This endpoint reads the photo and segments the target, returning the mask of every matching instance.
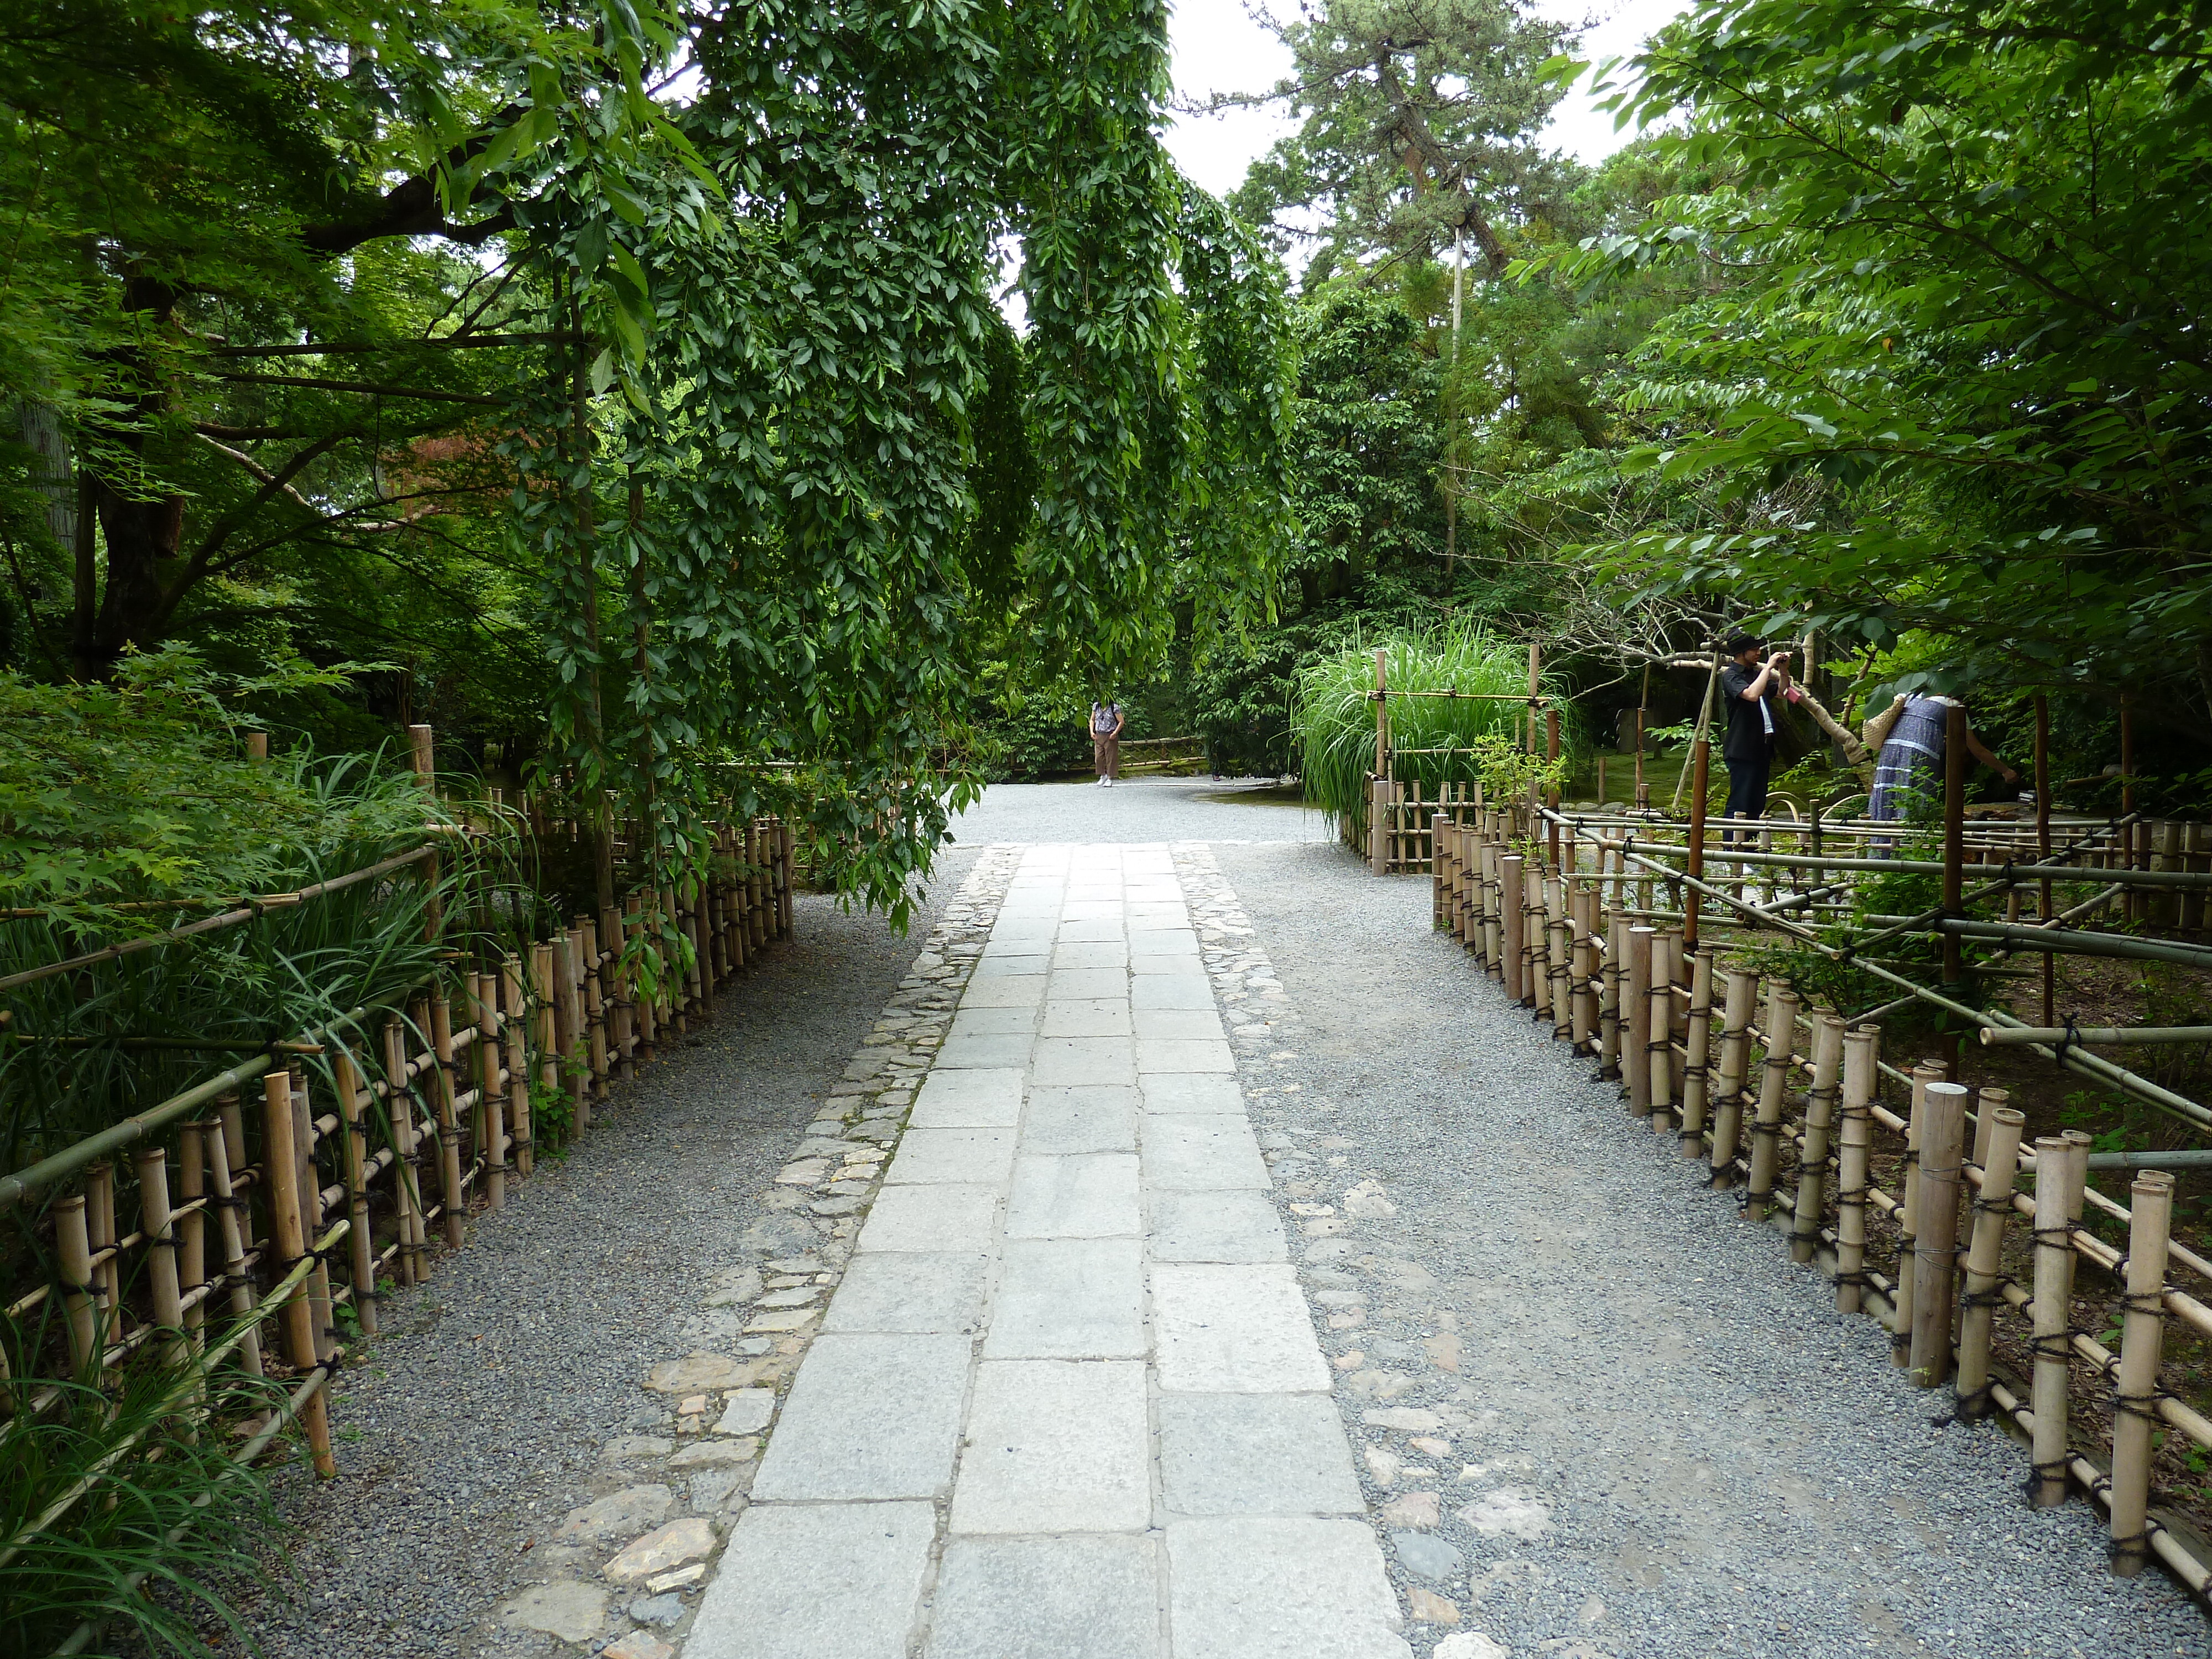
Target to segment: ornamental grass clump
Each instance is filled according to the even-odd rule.
[[[1334,817],[1365,811],[1375,759],[1375,651],[1384,650],[1387,684],[1392,691],[1456,691],[1480,696],[1390,696],[1389,713],[1395,779],[1431,798],[1440,784],[1484,784],[1494,791],[1524,787],[1531,771],[1522,750],[1527,718],[1527,647],[1476,627],[1455,627],[1379,635],[1300,668],[1294,690],[1291,722],[1306,796]],[[1563,755],[1578,746],[1582,734],[1574,708],[1561,703]],[[1545,691],[1557,696],[1559,689],[1547,679]]]

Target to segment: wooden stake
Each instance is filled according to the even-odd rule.
[[[2091,1135],[2070,1130],[2059,1136],[2038,1139],[2033,1238],[2034,1252],[2031,1401],[2034,1482],[2032,1502],[2037,1509],[2058,1506],[2067,1495],[2070,1460],[2068,1428],[2071,1359],[2072,1290],[2076,1255],[2071,1237],[2081,1213]]]
[[[2143,1171],[2131,1182],[2130,1241],[2125,1264],[2125,1298],[2120,1358],[2115,1389],[2110,1516],[2112,1571],[2121,1577],[2138,1575],[2148,1559],[2148,1510],[2150,1461],[2155,1432],[2162,1425],[2157,1413],[2158,1373],[2163,1338],[2165,1275],[2169,1245],[2173,1176],[2166,1171]]]
[[[297,1178],[289,1078],[283,1071],[264,1074],[264,1170],[268,1176],[272,1238],[283,1271],[289,1273],[308,1252]],[[320,1364],[313,1302],[304,1284],[287,1301],[281,1314],[289,1361],[303,1378]],[[335,1478],[336,1468],[331,1451],[325,1394],[319,1389],[300,1410],[298,1419],[307,1436],[315,1473],[323,1479]]]
[[[345,1181],[349,1230],[348,1237],[355,1315],[363,1336],[374,1337],[379,1331],[375,1254],[368,1184],[368,1141],[367,1101],[351,1053],[341,1047],[333,1054],[333,1073],[341,1109]]]
[[[1812,1049],[1812,1080],[1805,1103],[1804,1142],[1790,1240],[1792,1260],[1802,1264],[1813,1261],[1819,1241],[1831,1130],[1838,1102],[1844,1034],[1842,1019],[1832,1014],[1823,1014],[1815,1018]]]
[[[1932,1082],[1926,1088],[1919,1164],[1919,1206],[1914,1246],[1914,1286],[1909,1374],[1915,1386],[1931,1389],[1945,1381],[1951,1371],[1952,1308],[1957,1258],[1958,1196],[1960,1186],[1966,1089],[1954,1083]]]
[[[1879,1029],[1867,1024],[1844,1036],[1840,1099],[1841,1120],[1838,1193],[1838,1267],[1835,1302],[1839,1313],[1860,1312],[1866,1285],[1866,1225],[1872,1127],[1871,1108],[1875,1094],[1880,1036]]]
[[[1998,1303],[2003,1234],[2013,1207],[2011,1200],[2025,1117],[2021,1111],[1993,1103],[1990,1097],[2001,1091],[1983,1091],[1978,1114],[1990,1126],[1979,1193],[1973,1204],[1960,1329],[1957,1385],[1960,1415],[1972,1419],[1985,1415],[1989,1408],[1990,1363],[1994,1312]]]
[[[1770,1212],[1778,1171],[1790,1064],[1796,1049],[1796,1020],[1800,1000],[1785,985],[1770,985],[1765,1060],[1753,1127],[1747,1194],[1749,1214],[1755,1219],[1765,1219]]]

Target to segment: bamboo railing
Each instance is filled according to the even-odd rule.
[[[1839,1310],[1869,1313],[1891,1331],[1893,1359],[1922,1388],[1951,1387],[1961,1417],[2004,1414],[2031,1444],[2033,1503],[2047,1508],[2080,1490],[2106,1510],[2112,1570],[2125,1576],[2160,1560],[2203,1603],[2212,1576],[2186,1522],[2153,1500],[2156,1439],[2212,1452],[2212,1422],[2160,1380],[2167,1329],[2212,1339],[2212,1261],[2171,1239],[2173,1176],[2160,1169],[2137,1174],[2126,1206],[2086,1186],[2090,1137],[2076,1130],[2021,1145],[2025,1119],[2001,1089],[1959,1085],[1954,1061],[1883,1056],[1881,1024],[1805,1002],[1791,982],[1735,963],[1698,932],[1698,910],[1662,906],[1668,885],[1705,899],[1707,936],[1721,916],[1748,932],[1784,926],[1771,888],[1739,894],[1748,864],[1708,880],[1641,851],[1653,830],[1520,805],[1431,816],[1433,921],[1556,1037],[1598,1060],[1601,1076],[1619,1080],[1630,1112],[1709,1165],[1714,1186],[1741,1188],[1745,1212],[1787,1233],[1794,1259],[1830,1276]],[[2076,1319],[2077,1273],[2117,1279],[2118,1348]],[[2074,1397],[2090,1379],[2105,1390],[2110,1452],[2085,1439]],[[2082,1223],[2089,1208],[2127,1231],[2123,1251]],[[2116,872],[2069,868],[2070,880],[2094,882]]]
[[[696,1024],[769,944],[793,933],[793,836],[780,819],[723,824],[714,875],[681,891],[637,892],[598,915],[580,915],[522,952],[474,960],[459,953],[391,1007],[366,1009],[281,1043],[0,1181],[0,1207],[46,1200],[38,1228],[51,1247],[46,1281],[12,1287],[0,1356],[0,1408],[45,1413],[64,1395],[58,1378],[106,1387],[137,1355],[157,1352],[192,1400],[221,1367],[281,1384],[285,1392],[236,1456],[258,1458],[286,1425],[297,1422],[319,1475],[335,1474],[325,1379],[344,1363],[349,1342],[376,1334],[386,1288],[421,1283],[465,1239],[469,1217],[503,1207],[514,1182],[532,1176],[547,1113],[567,1115],[566,1139],[581,1137],[613,1079],[634,1075],[666,1042]],[[636,977],[632,945],[672,927],[690,948],[649,989]]]

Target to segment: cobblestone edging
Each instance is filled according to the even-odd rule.
[[[1431,1659],[1507,1659],[1508,1650],[1479,1631],[1460,1630],[1461,1607],[1438,1590],[1463,1581],[1462,1557],[1436,1530],[1443,1524],[1439,1492],[1421,1483],[1453,1475],[1481,1485],[1480,1467],[1458,1463],[1459,1441],[1480,1431],[1485,1414],[1473,1389],[1452,1383],[1459,1365],[1459,1334],[1441,1326],[1416,1343],[1363,1336],[1370,1295],[1419,1289],[1406,1278],[1425,1273],[1374,1237],[1397,1211],[1380,1184],[1350,1166],[1356,1143],[1344,1136],[1285,1124],[1283,1114],[1304,1085],[1281,1075],[1302,1058],[1295,1047],[1301,1026],[1266,950],[1206,843],[1181,843],[1172,852],[1223,1010],[1259,1145],[1274,1179],[1270,1194],[1291,1238],[1307,1298],[1316,1310],[1371,1515],[1380,1516],[1386,1564],[1410,1621],[1441,1633]],[[1482,1531],[1542,1530],[1544,1509],[1510,1486],[1478,1493],[1456,1516]],[[1556,1659],[1595,1659],[1596,1650],[1575,1644],[1556,1650]],[[1300,1116],[1326,1115],[1328,1101],[1295,1100]]]
[[[538,1632],[610,1659],[673,1659],[690,1626],[701,1588],[746,1498],[783,1390],[805,1355],[902,1130],[917,1088],[942,1041],[1021,858],[1019,847],[986,848],[769,1190],[759,1200],[767,1216],[747,1234],[749,1260],[722,1267],[688,1333],[714,1345],[652,1365],[641,1385],[674,1409],[673,1432],[617,1436],[600,1451],[600,1495],[568,1514],[537,1554],[536,1569],[550,1576],[499,1604],[494,1622],[509,1631]]]

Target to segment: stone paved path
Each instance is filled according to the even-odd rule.
[[[824,1316],[781,1406],[750,1490],[684,1646],[689,1659],[1401,1659],[1409,1652],[1312,1324],[1292,1268],[1182,879],[1165,845],[1099,845],[1026,849]]]

